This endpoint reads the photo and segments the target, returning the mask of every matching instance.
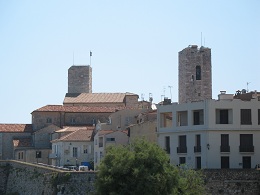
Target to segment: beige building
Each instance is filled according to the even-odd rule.
[[[128,132],[129,131],[110,130],[98,130],[95,136],[94,137],[94,164],[95,170],[104,156],[106,147],[110,146],[111,145],[126,145],[129,143],[129,139],[127,134]]]
[[[137,117],[137,124],[133,124],[128,127],[128,134],[130,138],[130,142],[131,142],[138,138],[142,138],[146,139],[151,142],[156,143],[157,143],[157,111],[155,110],[153,111],[140,113]]]

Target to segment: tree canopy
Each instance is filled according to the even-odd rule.
[[[184,170],[172,165],[169,163],[170,159],[166,152],[157,145],[142,139],[138,139],[132,144],[125,146],[111,146],[106,149],[106,153],[98,169],[96,184],[96,188],[97,194],[104,195],[104,194],[115,195],[141,194],[142,195],[181,194],[197,194],[195,193],[190,193],[189,188],[194,187],[192,183],[185,173],[189,173],[187,172],[183,173]],[[199,181],[198,184],[201,184],[201,178],[196,177],[196,172],[192,172],[193,176]],[[201,191],[203,188],[199,188]],[[192,181],[193,177],[191,177]]]

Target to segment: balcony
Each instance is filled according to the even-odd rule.
[[[187,147],[177,147],[177,153],[187,153]]]
[[[220,145],[220,152],[230,152],[230,146],[228,145],[224,146],[226,145],[222,145],[221,147]]]
[[[201,151],[201,146],[194,146],[194,153],[202,152]]]
[[[239,146],[239,152],[254,152],[254,146]]]

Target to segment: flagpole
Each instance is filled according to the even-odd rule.
[[[90,51],[90,67],[91,65],[91,61],[92,53],[90,49]]]

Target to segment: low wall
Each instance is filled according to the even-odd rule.
[[[203,172],[205,176],[206,187],[208,194],[213,194],[211,195],[220,194],[226,194],[224,195],[233,194],[257,195],[259,195],[260,193],[260,184],[259,186],[260,178],[260,174],[258,170],[252,169],[206,169],[208,170],[203,170]]]
[[[25,163],[14,161],[0,161],[0,175],[1,179],[0,184],[0,194],[8,194],[31,195],[40,195],[63,194],[79,194],[77,195],[86,194],[93,194],[94,188],[95,172],[79,172],[63,171],[52,168],[42,166],[34,164]]]

